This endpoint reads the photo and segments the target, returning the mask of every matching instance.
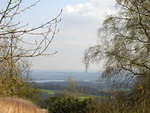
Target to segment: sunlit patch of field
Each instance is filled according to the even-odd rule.
[[[55,93],[55,91],[54,90],[44,89],[40,89],[40,91],[47,93],[50,95],[54,95]]]

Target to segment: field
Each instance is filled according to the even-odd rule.
[[[109,97],[107,96],[100,96],[90,95],[78,93],[77,95],[74,95],[81,100],[87,99],[90,98],[105,99]],[[56,91],[54,90],[45,89],[41,89],[39,90],[50,95],[55,95],[56,93]]]
[[[40,91],[47,93],[50,95],[54,95],[55,93],[55,91],[54,90],[44,89],[40,89]]]

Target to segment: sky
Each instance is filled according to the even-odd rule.
[[[108,15],[115,13],[115,0],[41,0],[37,5],[23,15],[22,16],[25,20],[27,22],[30,24],[37,24],[42,23],[47,20],[54,17],[58,14],[61,9],[63,9],[63,12],[61,16],[62,20],[59,24],[58,29],[59,27],[59,31],[56,35],[54,40],[52,44],[49,48],[48,51],[52,52],[57,51],[58,51],[58,53],[54,55],[50,56],[43,57],[43,56],[32,59],[32,64],[31,69],[38,70],[62,71],[84,71],[85,67],[82,61],[83,61],[84,53],[89,47],[94,45],[96,44],[98,39],[97,32],[103,21]],[[103,69],[103,65],[96,65],[96,64],[90,66],[89,71],[97,71]],[[26,5],[30,4],[30,2],[27,2]]]

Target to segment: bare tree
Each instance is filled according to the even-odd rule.
[[[75,93],[76,95],[78,91],[77,90],[77,82],[74,78],[70,77],[69,76],[67,83],[68,81],[68,89],[67,89],[70,94],[71,94],[71,93],[75,95]]]
[[[29,6],[23,8],[23,0],[8,0],[7,2],[4,0],[2,0],[1,3],[3,3],[3,7],[0,10],[0,63],[7,65],[7,66],[10,71],[10,73],[14,73],[12,72],[15,68],[14,67],[20,63],[23,58],[40,56],[43,55],[48,55],[52,53],[46,53],[46,51],[49,46],[52,42],[54,38],[57,31],[57,25],[59,21],[60,23],[60,16],[62,11],[54,18],[51,19],[42,24],[37,26],[31,27],[27,24],[21,24],[20,22],[16,22],[15,20],[17,17],[19,15],[23,13],[32,7],[36,5],[39,1],[35,1],[34,3]],[[31,37],[27,39],[27,37]]]
[[[24,1],[25,0],[1,0],[0,3],[2,7],[0,9],[0,87],[1,91],[0,94],[9,95],[18,95],[23,96],[24,94],[26,98],[31,96],[29,92],[31,92],[32,88],[29,88],[28,85],[22,78],[22,71],[26,68],[28,68],[28,64],[24,62],[26,58],[35,57],[43,55],[47,55],[54,54],[56,53],[51,53],[47,51],[48,48],[52,42],[57,32],[57,25],[60,21],[60,16],[62,12],[61,10],[58,15],[42,24],[32,27],[27,24],[23,24],[16,19],[19,15],[23,14],[26,11],[30,10],[30,8],[36,5],[39,1],[32,1],[35,2],[26,7],[23,7]]]

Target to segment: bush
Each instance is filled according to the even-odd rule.
[[[96,103],[93,99],[89,99],[81,100],[79,98],[75,97],[51,97],[49,100],[48,105],[48,109],[50,113],[97,113],[97,110]]]

